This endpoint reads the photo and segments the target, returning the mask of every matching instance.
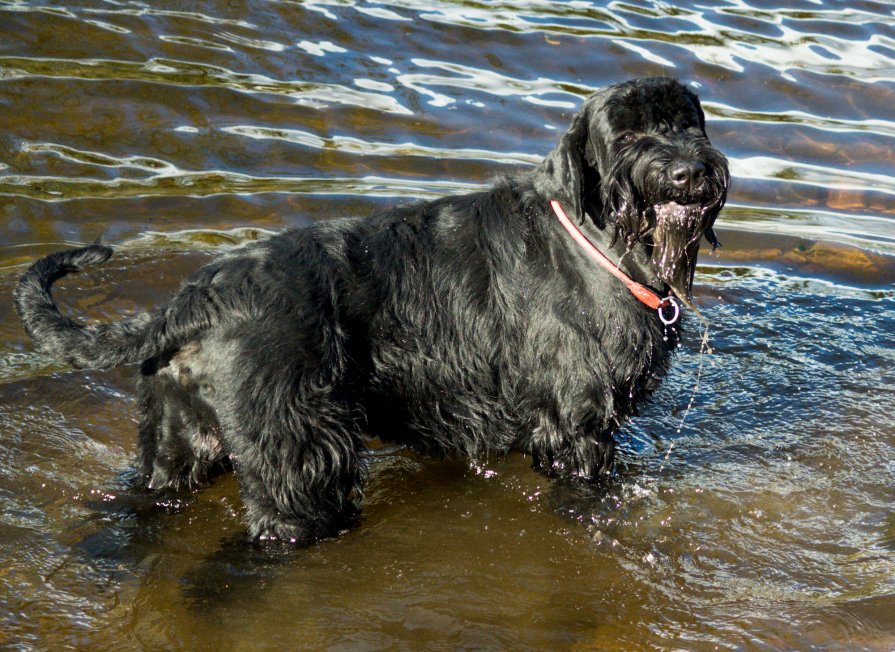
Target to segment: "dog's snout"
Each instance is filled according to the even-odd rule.
[[[669,175],[674,186],[681,190],[692,190],[698,187],[703,180],[706,174],[706,168],[704,164],[697,160],[688,160],[686,161],[679,161],[672,165]]]

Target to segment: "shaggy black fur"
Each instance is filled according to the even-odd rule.
[[[15,291],[16,308],[35,345],[79,368],[104,368],[141,361],[140,471],[149,489],[192,487],[206,481],[211,467],[229,458],[238,475],[251,537],[307,543],[332,533],[359,500],[365,475],[365,437],[371,435],[438,455],[452,452],[475,457],[521,449],[531,455],[537,468],[556,476],[594,480],[611,470],[614,432],[656,386],[667,368],[677,338],[617,280],[591,262],[556,219],[547,202],[557,198],[590,238],[633,278],[666,293],[670,288],[687,303],[700,238],[715,242],[711,227],[725,199],[729,178],[725,158],[709,143],[698,98],[684,86],[667,78],[645,78],[610,86],[589,97],[556,147],[534,171],[498,180],[490,190],[402,206],[364,219],[329,220],[282,234],[228,253],[192,275],[168,304],[129,321],[86,327],[61,315],[50,294],[51,283],[65,274],[110,258],[111,249],[97,245],[52,254],[31,266]]]

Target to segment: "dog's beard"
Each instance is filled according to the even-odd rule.
[[[725,201],[729,180],[726,162],[723,156],[713,150],[700,151],[697,159],[705,162],[710,173],[706,177],[704,185],[695,191],[677,193],[667,188],[665,171],[668,166],[668,160],[651,158],[634,146],[621,151],[601,190],[605,214],[614,225],[613,243],[621,237],[630,249],[640,243],[646,245],[651,255],[651,265],[657,277],[669,286],[678,299],[702,319],[701,314],[692,301],[692,286],[701,239],[705,234],[715,247],[718,243],[711,228]]]
[[[668,285],[677,297],[689,308],[699,315],[698,310],[692,302],[692,288],[700,242],[703,235],[710,227],[717,212],[717,207],[712,205],[690,204],[684,205],[673,202],[665,202],[649,207],[654,214],[655,226],[651,235],[652,244],[651,265],[658,278]]]
[[[602,177],[600,192],[604,214],[602,219],[614,224],[613,243],[620,237],[631,247],[638,242],[647,242],[656,227],[655,208],[664,204],[698,207],[703,208],[704,229],[708,230],[724,204],[730,180],[726,159],[711,146],[699,146],[690,153],[690,158],[704,163],[707,171],[703,184],[693,189],[676,189],[669,186],[667,171],[674,157],[673,149],[655,154],[648,140],[644,140],[619,150],[613,163]]]

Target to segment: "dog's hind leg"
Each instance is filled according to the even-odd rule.
[[[209,385],[192,373],[190,362],[200,348],[199,343],[191,343],[178,350],[146,361],[141,368],[140,392],[139,456],[138,463],[140,477],[146,488],[152,490],[175,489],[191,489],[207,482],[214,469],[220,466],[226,457],[220,438],[220,428],[216,415],[204,395],[209,391]]]
[[[267,415],[258,415],[264,406],[245,404],[257,412],[252,435],[234,437],[239,443],[233,447],[233,459],[245,507],[250,536],[257,540],[275,540],[306,545],[318,539],[336,534],[350,523],[359,511],[357,501],[361,498],[366,469],[364,446],[355,426],[356,420],[343,405],[323,394],[310,395],[302,393],[283,397],[281,402],[269,405]],[[229,443],[234,440],[233,433],[227,432],[225,436]]]

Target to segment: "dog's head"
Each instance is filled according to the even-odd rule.
[[[674,79],[657,77],[637,79],[607,87],[588,97],[568,131],[538,169],[535,187],[552,198],[559,199],[582,223],[588,216],[599,228],[613,228],[613,239],[623,238],[630,248],[639,243],[647,247],[654,273],[691,307],[690,294],[701,237],[706,237],[713,247],[719,245],[712,226],[726,199],[730,179],[726,158],[712,146],[705,132],[705,117],[697,96]]]

